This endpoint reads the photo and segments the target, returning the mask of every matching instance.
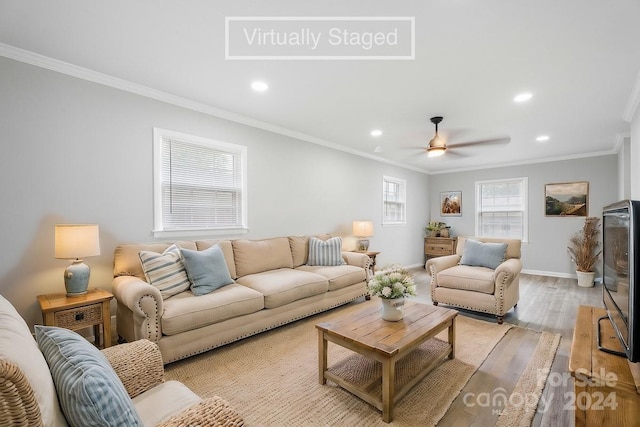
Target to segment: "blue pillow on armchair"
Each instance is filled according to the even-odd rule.
[[[462,257],[460,261],[460,265],[478,266],[496,269],[501,263],[505,261],[506,250],[508,245],[506,242],[496,243],[484,243],[476,240],[466,239]]]

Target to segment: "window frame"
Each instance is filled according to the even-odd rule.
[[[247,147],[240,145],[164,129],[153,127],[153,166],[154,224],[153,233],[154,237],[170,237],[183,236],[187,237],[228,235],[246,233],[248,229],[248,216],[247,153]],[[165,138],[175,139],[188,144],[203,146],[215,151],[239,155],[241,186],[241,214],[241,224],[237,226],[229,226],[177,229],[164,229],[162,206],[163,202],[162,193],[162,171],[163,153],[162,146]]]
[[[406,180],[388,176],[383,176],[382,185],[382,225],[387,226],[406,225],[407,207],[407,202],[406,198],[407,188]],[[392,220],[387,218],[386,211],[387,203],[396,203],[401,205],[402,217],[400,220]],[[386,199],[387,194],[386,189],[387,182],[399,185],[399,197],[400,201],[396,202],[391,202]]]
[[[524,243],[528,242],[528,204],[528,177],[512,177],[514,178],[509,178],[475,181],[475,235],[479,237],[496,238],[508,238],[519,239]],[[521,210],[517,210],[518,212],[522,212],[522,236],[518,237],[512,236],[507,237],[501,236],[485,236],[481,234],[479,217],[482,211],[480,203],[482,198],[481,192],[482,188],[482,185],[491,184],[517,182],[517,181],[521,182],[523,188],[521,196],[522,198],[522,203]]]

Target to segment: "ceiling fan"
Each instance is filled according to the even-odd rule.
[[[443,155],[448,149],[459,148],[482,144],[508,143],[510,141],[510,137],[506,137],[495,139],[491,139],[469,142],[452,145],[447,146],[446,140],[438,134],[438,124],[443,121],[443,116],[436,116],[429,119],[435,126],[435,136],[430,141],[428,145],[425,149],[429,157],[435,157]]]

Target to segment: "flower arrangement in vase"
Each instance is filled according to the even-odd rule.
[[[398,265],[393,265],[376,273],[368,284],[368,295],[381,297],[383,306],[382,318],[385,320],[397,321],[402,319],[403,314],[402,309],[405,297],[416,295],[416,288],[413,277],[406,269]]]

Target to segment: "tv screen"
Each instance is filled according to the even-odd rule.
[[[635,270],[637,263],[634,257],[635,253],[640,250],[637,246],[637,231],[638,202],[624,201],[604,208],[603,216],[603,301],[609,317],[624,349],[626,356],[633,362],[640,360],[640,348],[635,348],[640,344],[634,335],[640,332],[636,326],[639,320],[640,312],[636,312],[639,308],[636,301],[635,278]]]

